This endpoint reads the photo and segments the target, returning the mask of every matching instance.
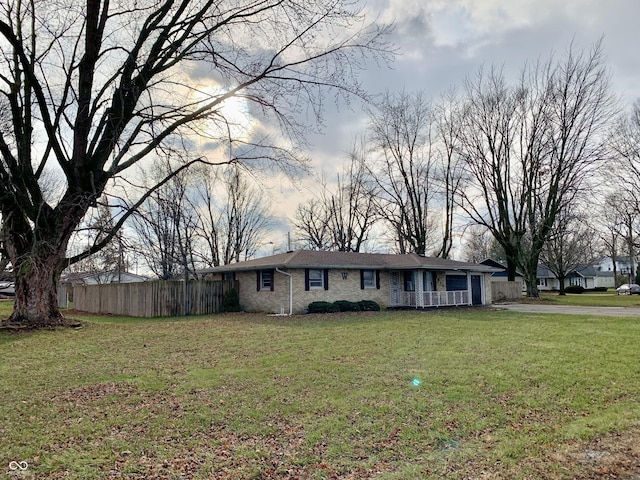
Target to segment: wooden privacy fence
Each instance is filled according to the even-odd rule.
[[[491,283],[492,301],[493,302],[516,301],[522,299],[523,294],[521,281],[495,281]]]
[[[238,291],[237,281],[228,280],[224,281],[198,280],[186,281],[153,281],[115,284],[87,285],[73,285],[73,308],[79,310],[94,313],[112,314],[137,317],[147,317],[191,315],[218,313],[222,311],[223,300],[226,293],[233,288]]]
[[[67,283],[60,283],[57,287],[57,303],[59,308],[68,308],[69,294],[73,287]]]

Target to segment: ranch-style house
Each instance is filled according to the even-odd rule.
[[[491,287],[490,274],[498,270],[492,266],[410,254],[386,254],[297,250],[199,271],[203,278],[238,280],[240,304],[244,311],[260,311],[278,314],[304,313],[311,302],[346,300],[350,301],[373,300],[383,307],[413,307],[417,308],[466,305],[485,305],[491,303]]]

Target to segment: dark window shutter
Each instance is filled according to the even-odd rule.
[[[259,270],[256,272],[257,276],[257,285],[256,290],[259,291],[260,291],[261,283],[261,271]]]
[[[360,288],[363,289],[364,289],[364,271],[362,270],[360,270]]]
[[[375,271],[376,285],[376,289],[380,289],[380,274],[379,270],[377,270]]]
[[[324,269],[324,289],[327,290],[329,289],[328,281],[329,275],[328,276],[329,271],[328,269]]]
[[[271,270],[271,285],[270,290],[273,291],[274,291],[275,275],[275,270]]]
[[[305,286],[304,284],[305,291],[309,291],[309,270],[307,267],[305,270]]]

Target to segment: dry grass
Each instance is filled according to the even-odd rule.
[[[640,379],[637,357],[640,327],[636,319],[587,318],[528,315],[477,309],[424,312],[414,311],[284,318],[250,315],[150,320],[89,316],[86,328],[29,333],[0,333],[0,434],[3,439],[0,472],[9,474],[10,461],[27,461],[30,467],[22,475],[40,479],[143,478],[285,479],[528,478],[631,478],[637,463]]]

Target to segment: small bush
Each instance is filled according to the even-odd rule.
[[[240,312],[241,310],[239,302],[239,296],[237,290],[233,289],[228,290],[224,296],[222,306],[222,312]]]
[[[609,289],[606,287],[594,287],[592,290],[592,291],[597,292],[605,292]]]
[[[308,313],[334,313],[339,312],[339,308],[336,304],[323,301],[318,301],[308,304]]]
[[[358,302],[361,311],[380,311],[380,307],[379,304],[374,301],[368,300],[363,300],[359,302]]]
[[[333,303],[338,306],[340,312],[347,312],[360,311],[361,309],[360,305],[357,303],[345,300],[340,300]]]
[[[577,285],[570,285],[565,288],[565,292],[567,293],[574,294],[580,294],[584,292],[585,291],[584,287]]]

